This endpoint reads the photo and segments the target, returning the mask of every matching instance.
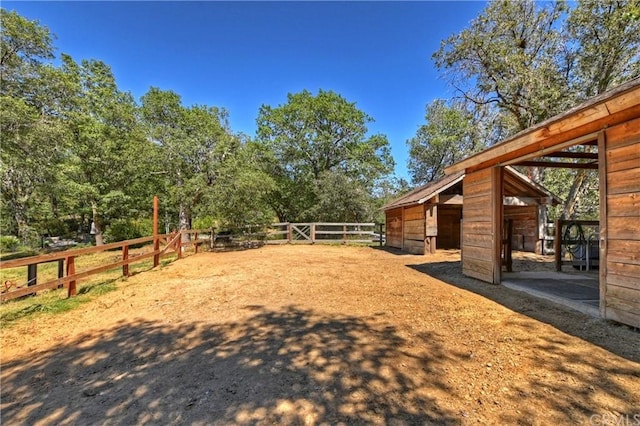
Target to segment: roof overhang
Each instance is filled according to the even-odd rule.
[[[444,173],[451,174],[464,170],[470,172],[496,166],[514,165],[516,164],[546,166],[539,161],[528,164],[523,162],[539,157],[568,156],[572,154],[562,150],[575,145],[592,144],[597,140],[598,133],[608,127],[640,117],[640,78],[636,78],[609,91],[595,97],[567,111],[515,135],[508,139],[446,168]],[[556,163],[555,167],[562,167],[563,163]],[[593,168],[592,164],[583,168]],[[572,167],[567,163],[564,167]],[[555,165],[545,165],[551,168]]]

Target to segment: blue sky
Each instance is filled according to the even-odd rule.
[[[274,106],[284,104],[288,93],[296,93],[306,89],[314,93],[319,89],[336,91],[373,118],[368,132],[386,134],[390,142],[398,176],[407,178],[408,141],[423,122],[426,104],[437,98],[453,97],[430,57],[443,39],[466,28],[485,6],[483,2],[198,2],[26,2],[3,1],[2,7],[38,21],[56,35],[56,54],[68,53],[77,61],[84,59],[99,59],[110,65],[122,90],[130,91],[138,99],[152,86],[174,91],[181,95],[185,105],[202,104],[227,108],[232,130],[255,136],[257,111],[262,104]]]

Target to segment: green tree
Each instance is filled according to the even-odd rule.
[[[218,179],[222,163],[236,152],[239,142],[231,135],[226,122],[226,112],[215,107],[200,106],[184,107],[178,94],[152,87],[142,98],[142,114],[148,137],[160,149],[155,173],[164,175],[170,202],[174,205],[179,214],[178,223],[179,229],[189,229],[194,212]]]
[[[52,34],[37,22],[26,19],[13,12],[0,9],[1,28],[0,49],[0,128],[2,139],[0,146],[0,188],[2,195],[3,232],[17,234],[24,243],[37,236],[38,230],[33,227],[34,218],[42,208],[41,200],[56,180],[55,167],[61,160],[65,145],[65,134],[58,107],[65,94],[60,88],[62,79],[59,71],[46,62],[53,57]]]
[[[475,106],[494,108],[497,114],[494,122],[507,131],[498,133],[503,138],[525,129],[573,106],[580,101],[608,89],[624,80],[637,76],[639,72],[640,24],[634,17],[639,1],[603,1],[581,0],[573,10],[564,2],[537,3],[530,0],[515,2],[504,0],[491,1],[467,29],[444,40],[433,59],[462,97]],[[532,176],[546,185],[554,184],[549,180],[564,176],[574,180],[571,185],[557,185],[568,190],[560,194],[566,201],[563,215],[573,217],[577,211],[590,210],[578,204],[588,201],[579,197],[590,184],[587,171],[559,174],[550,172],[547,179],[542,170],[534,169]]]
[[[281,221],[310,220],[323,220],[315,206],[319,200],[319,196],[330,189],[323,187],[329,178],[334,184],[341,184],[344,191],[354,190],[356,181],[358,187],[371,194],[377,181],[392,171],[393,163],[386,137],[382,135],[367,136],[367,125],[372,119],[350,102],[334,92],[320,90],[316,96],[305,90],[300,93],[288,95],[287,103],[274,108],[264,105],[260,109],[258,117],[258,141],[271,153],[266,163],[266,169],[275,181],[276,189],[269,194],[269,202]],[[334,209],[341,212],[350,210],[336,205]],[[344,178],[335,178],[338,174]]]
[[[103,244],[102,233],[106,225],[113,219],[130,217],[135,214],[136,207],[131,193],[128,189],[130,183],[142,174],[134,162],[138,157],[131,155],[140,152],[145,144],[142,132],[136,118],[136,105],[130,93],[120,91],[108,64],[95,60],[84,60],[79,64],[67,55],[62,55],[63,68],[74,88],[74,95],[66,113],[66,121],[72,141],[62,172],[68,199],[73,200],[68,207],[75,212],[87,211],[94,225],[96,245]]]
[[[446,167],[479,150],[480,146],[478,135],[475,131],[474,120],[472,114],[465,110],[459,105],[448,105],[444,100],[436,100],[427,106],[425,117],[427,124],[420,126],[415,136],[406,142],[409,147],[409,159],[408,168],[414,185],[420,185],[442,177]]]

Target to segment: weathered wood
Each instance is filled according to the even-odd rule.
[[[409,207],[405,207],[404,210],[404,221],[419,220],[423,219],[424,217],[424,213],[423,206],[421,205],[417,205],[415,206]]]
[[[126,244],[130,245],[139,244],[152,241],[154,237],[144,237],[136,239],[90,247],[40,255],[0,262],[0,269],[6,269],[24,266],[35,263],[43,263],[62,260],[66,259],[70,255],[77,257],[78,256],[100,252],[113,249],[118,249]]]
[[[635,312],[630,312],[623,310],[619,309],[615,306],[606,306],[606,312],[605,319],[610,320],[640,328],[640,315]]]
[[[67,266],[66,274],[68,279],[69,279],[68,284],[68,297],[76,296],[77,292],[77,278],[75,272],[75,258],[76,257],[72,256],[67,257],[65,262]]]
[[[606,152],[607,169],[609,172],[613,172],[631,169],[640,167],[640,137],[635,144],[626,146],[616,149],[608,149]]]
[[[613,262],[633,264],[640,265],[640,241],[636,240],[620,240],[610,239],[608,242],[608,253],[607,260]]]
[[[129,247],[130,246],[126,245],[122,247],[122,259],[123,261],[127,261],[129,257],[128,255],[129,253]],[[122,272],[123,276],[128,277],[129,275],[129,265],[130,264],[126,263],[122,265]]]
[[[629,193],[640,193],[640,167],[623,170],[616,172],[607,172],[607,194],[611,195]]]
[[[640,240],[640,228],[637,217],[608,217],[607,221],[608,225],[608,239],[631,240]]]
[[[33,286],[37,284],[37,264],[30,264],[29,266],[28,264],[27,279],[27,286]]]

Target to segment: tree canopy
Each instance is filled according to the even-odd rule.
[[[596,0],[580,0],[575,3],[494,0],[462,31],[443,40],[440,47],[433,55],[433,60],[464,105],[463,110],[470,111],[475,118],[473,127],[481,129],[478,145],[492,144],[566,110],[584,100],[607,90],[640,74],[640,21],[637,17],[638,1]],[[560,214],[565,217],[574,217],[578,214],[589,216],[597,215],[597,200],[586,196],[591,188],[597,187],[597,174],[586,170],[552,171],[532,169],[528,173],[549,188],[557,189],[566,202]],[[464,120],[447,128],[437,129],[439,120],[427,114],[427,124],[419,129],[418,134],[408,142],[411,148],[410,171],[414,176],[420,176],[425,165],[438,160],[427,156],[426,151],[437,157],[439,140],[457,131],[464,134]],[[465,152],[468,141],[461,137],[450,149]],[[449,165],[453,159],[440,156],[443,166]],[[424,135],[427,130],[436,134]]]

